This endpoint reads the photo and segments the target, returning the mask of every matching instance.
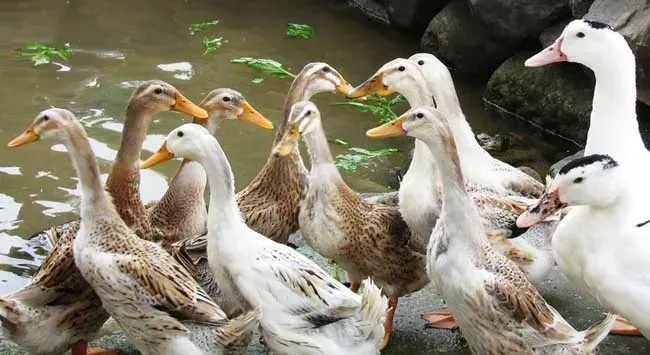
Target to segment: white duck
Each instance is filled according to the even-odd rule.
[[[596,80],[589,127],[584,155],[601,154],[609,155],[622,165],[626,165],[625,170],[629,176],[634,192],[629,198],[639,200],[634,203],[641,207],[650,195],[650,186],[646,183],[650,177],[650,152],[646,149],[640,134],[636,114],[636,96],[635,57],[627,42],[622,35],[612,30],[610,26],[599,22],[584,20],[574,20],[568,24],[555,42],[526,61],[525,65],[530,67],[543,66],[551,63],[569,61],[583,64],[594,72]],[[577,285],[585,285],[581,275],[593,259],[588,251],[607,248],[607,244],[598,245],[598,239],[584,230],[600,233],[594,226],[611,222],[606,215],[586,215],[581,212],[585,207],[578,207],[570,210],[562,223],[553,238],[554,255],[562,273]],[[622,319],[615,328],[616,333],[634,333]],[[525,223],[520,221],[523,226],[533,222]],[[577,234],[570,233],[580,230]]]
[[[621,165],[609,155],[593,154],[571,161],[560,170],[539,203],[520,216],[517,223],[529,225],[567,206],[575,206],[558,227],[553,240],[553,248],[558,257],[558,266],[574,284],[594,297],[604,306],[618,312],[639,327],[645,337],[650,338],[650,275],[646,270],[650,269],[650,213],[644,204],[640,204],[634,189],[630,188],[632,177],[625,165]],[[636,334],[635,330],[620,318],[614,333],[625,334]]]
[[[604,339],[615,320],[614,316],[610,315],[587,330],[579,332],[566,322],[561,315],[546,302],[517,266],[490,246],[473,203],[466,190],[455,142],[446,120],[442,114],[434,109],[422,107],[410,110],[399,118],[369,131],[369,135],[387,137],[405,135],[412,136],[425,143],[430,149],[437,163],[441,186],[442,212],[429,241],[427,254],[428,260],[427,269],[429,276],[445,299],[473,353],[483,355],[512,354],[591,354],[594,348]]]
[[[203,127],[193,124],[186,124],[172,131],[161,149],[144,163],[142,167],[148,167],[176,156],[193,160],[202,164],[206,171],[211,192],[208,216],[208,258],[216,279],[225,292],[240,295],[241,300],[261,309],[261,325],[266,343],[273,351],[283,354],[377,354],[384,335],[384,325],[387,309],[387,300],[370,280],[364,281],[364,291],[360,297],[334,279],[313,262],[290,247],[275,242],[252,230],[244,223],[235,199],[234,180],[229,162],[216,139]]]

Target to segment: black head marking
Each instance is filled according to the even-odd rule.
[[[582,20],[586,23],[591,27],[595,29],[606,29],[613,30],[611,26],[605,23],[596,21],[588,20]]]
[[[563,175],[567,173],[571,170],[577,168],[586,166],[600,161],[603,162],[603,169],[607,169],[612,168],[618,166],[618,162],[608,155],[598,154],[595,154],[575,159],[571,161],[564,166],[559,170],[558,175]]]

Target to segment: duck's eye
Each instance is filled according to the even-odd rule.
[[[330,72],[331,69],[327,66],[326,66],[322,68],[322,71],[328,73],[326,72]]]
[[[231,101],[231,98],[227,96],[225,96],[221,99],[225,102],[227,102]]]
[[[159,87],[155,89],[154,92],[156,94],[161,94],[163,90],[161,90],[163,89]]]
[[[400,66],[399,68],[398,66],[398,71],[402,72],[405,71],[405,67],[404,66]]]
[[[49,116],[45,115],[44,115],[42,119],[44,121],[48,121],[49,120]]]
[[[310,116],[312,111],[310,110],[308,110],[305,115],[308,116]]]
[[[423,60],[419,60],[418,63],[418,65],[424,65],[424,61]]]
[[[424,116],[424,114],[422,113],[417,113],[416,116],[418,118],[423,118]]]
[[[581,32],[579,32],[575,35],[579,38],[583,38],[585,37],[585,33]]]
[[[185,134],[181,131],[178,131],[177,134],[178,137],[183,137],[184,135]]]
[[[582,182],[585,179],[582,177],[577,177],[579,178],[575,178],[573,181],[574,184],[578,184]]]

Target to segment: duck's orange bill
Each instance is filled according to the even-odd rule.
[[[366,133],[367,136],[373,138],[383,138],[403,136],[408,133],[402,127],[404,116],[402,116],[392,121],[382,125],[369,130]]]
[[[375,93],[381,92],[385,92],[388,90],[384,87],[383,80],[383,73],[378,73],[361,84],[355,88],[351,89],[347,94],[347,98],[352,98],[354,99],[359,98]]]
[[[208,118],[208,114],[207,111],[200,107],[195,104],[181,94],[176,92],[175,99],[175,104],[171,108],[171,110],[184,113],[197,118],[204,119]]]
[[[166,145],[166,140],[159,150],[142,163],[140,166],[141,169],[146,169],[162,163],[169,160],[173,159],[175,157],[173,153],[169,152]]]
[[[336,92],[347,96],[349,92],[353,90],[355,88],[350,84],[345,80],[346,79],[340,78],[341,79],[341,83],[336,87]]]
[[[254,108],[245,100],[243,103],[243,108],[242,112],[238,115],[238,119],[254,124],[262,128],[267,129],[273,129],[274,127],[272,122],[266,118]]]
[[[292,151],[298,144],[301,136],[299,131],[297,127],[293,127],[287,131],[282,137],[280,141],[274,148],[272,152],[275,156],[283,157],[289,155]]]
[[[7,145],[9,147],[13,148],[22,146],[39,140],[40,138],[33,130],[30,126],[28,129],[27,129],[22,133],[18,136],[11,140]]]

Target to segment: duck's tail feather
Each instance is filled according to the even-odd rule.
[[[384,322],[385,322],[388,310],[388,301],[386,297],[382,295],[381,289],[376,286],[372,280],[369,278],[363,281],[362,305],[360,315],[360,320],[359,324],[361,328],[367,336],[382,340],[384,336]]]
[[[251,333],[255,330],[259,323],[260,309],[255,309],[255,310],[248,312],[230,320],[221,326],[219,335],[218,336],[218,340],[221,345],[226,346],[236,341],[244,336],[248,333]]]
[[[583,343],[582,348],[584,351],[591,352],[602,342],[609,333],[614,324],[616,320],[616,315],[614,314],[608,313],[605,318],[591,326],[591,327],[581,332],[583,339]]]

